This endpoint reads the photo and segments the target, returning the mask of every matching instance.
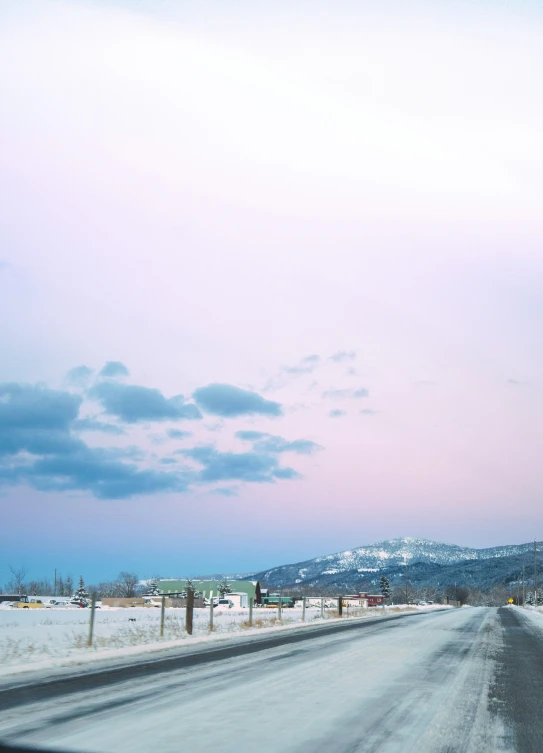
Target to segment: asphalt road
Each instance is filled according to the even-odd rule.
[[[174,753],[375,753],[492,753],[502,751],[543,752],[543,617],[531,618],[515,608],[474,608],[416,615],[379,623],[350,623],[335,629],[330,626],[233,645],[102,672],[84,673],[39,684],[25,684],[0,692],[0,739],[6,745],[79,753]]]

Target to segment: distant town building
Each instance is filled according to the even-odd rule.
[[[240,606],[245,605],[244,593],[248,599],[252,598],[255,604],[260,604],[262,596],[259,581],[229,580],[227,578],[231,594],[237,598],[232,599],[237,606],[239,601]],[[193,584],[196,591],[200,593],[204,598],[208,599],[219,596],[219,585],[222,580],[192,580]],[[161,579],[157,584],[161,594],[180,593],[186,591],[187,579]],[[226,593],[226,598],[230,598],[230,594]]]

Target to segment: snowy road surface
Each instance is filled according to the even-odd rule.
[[[385,622],[307,632],[307,639],[284,636],[277,645],[261,644],[242,654],[239,644],[229,657],[226,647],[166,671],[163,663],[147,664],[132,676],[111,672],[86,684],[84,674],[71,684],[14,688],[10,700],[0,713],[0,738],[3,742],[56,751],[120,753],[174,753],[357,753],[478,753],[508,751],[539,753],[543,750],[543,617],[512,608],[472,608],[408,616]],[[0,706],[9,696],[0,693]]]

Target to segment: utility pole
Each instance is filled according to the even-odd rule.
[[[87,646],[91,647],[93,643],[93,635],[95,618],[96,600],[97,600],[96,593],[92,592],[91,603],[90,620],[89,629],[89,633],[87,642]]]
[[[524,607],[525,603],[525,564],[523,564],[522,573],[522,604]]]
[[[537,551],[537,543],[535,539],[534,540],[534,594],[535,606],[537,606],[537,557],[536,559]]]
[[[404,555],[405,569],[406,567],[405,574],[405,600],[406,606],[408,603],[408,564],[407,555]]]
[[[54,574],[54,596],[56,596],[57,584],[57,570],[55,567]]]

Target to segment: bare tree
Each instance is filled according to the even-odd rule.
[[[18,569],[10,565],[9,564],[9,568],[13,576],[13,581],[12,581],[14,589],[17,591],[18,595],[22,595],[24,593],[25,589],[24,579],[28,573],[28,569],[22,564]]]
[[[136,596],[138,583],[138,577],[136,573],[123,571],[118,574],[118,579],[122,596],[129,598]]]

